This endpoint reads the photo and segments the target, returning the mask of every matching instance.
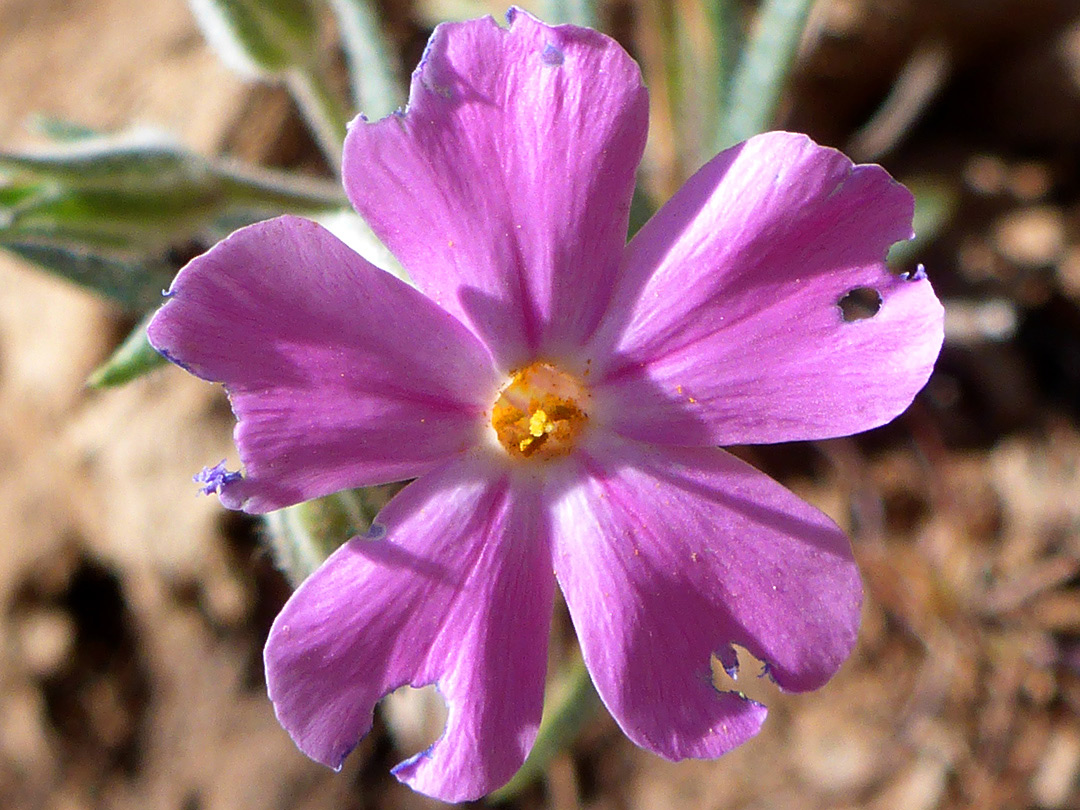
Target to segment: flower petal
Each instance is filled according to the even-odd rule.
[[[273,625],[265,650],[268,689],[279,719],[305,754],[336,769],[371,726],[375,702],[398,686],[435,684],[450,708],[445,733],[431,748],[396,767],[395,775],[418,791],[452,802],[477,798],[506,782],[520,766],[532,744],[540,721],[554,583],[539,488],[520,486],[473,453],[411,483],[381,512],[374,525],[381,539],[356,538],[334,553],[293,595]]]
[[[847,538],[828,518],[752,467],[719,449],[658,447],[614,440],[581,454],[579,470],[563,474],[553,520],[556,574],[570,610],[586,662],[602,699],[628,736],[639,745],[670,759],[716,757],[755,735],[765,716],[765,707],[714,687],[710,656],[730,671],[737,660],[731,644],[739,644],[767,663],[774,680],[784,689],[800,691],[822,686],[848,656],[856,640],[862,589]]]
[[[263,512],[351,487],[415,477],[474,443],[498,387],[489,354],[467,329],[407,284],[372,266],[317,224],[294,217],[283,217],[241,229],[184,268],[173,283],[169,299],[147,328],[151,343],[167,357],[204,379],[224,382],[239,421],[234,436],[246,469],[244,478],[222,483],[220,496],[227,507]]]
[[[699,171],[635,237],[628,249],[614,304],[592,349],[602,359],[593,366],[595,386],[611,398],[612,424],[619,433],[640,440],[677,444],[765,443],[846,435],[884,424],[904,410],[928,378],[943,340],[943,311],[927,280],[918,274],[908,279],[890,273],[883,261],[890,244],[911,237],[912,196],[879,166],[854,165],[845,156],[799,135],[769,132],[724,152]],[[877,313],[865,319],[846,321],[839,301],[861,287],[863,296],[881,300]]]
[[[522,366],[540,354],[551,355],[580,344],[593,331],[607,304],[626,237],[630,200],[647,130],[647,98],[637,65],[616,42],[592,30],[570,26],[548,27],[521,10],[510,10],[508,31],[489,18],[438,26],[414,75],[408,109],[371,125],[357,119],[349,130],[344,153],[344,182],[352,203],[410,274],[417,286],[474,330],[489,345],[504,370]]]

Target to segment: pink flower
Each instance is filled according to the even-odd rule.
[[[240,230],[183,269],[149,331],[154,346],[202,378],[224,382],[238,420],[235,437],[245,469],[242,478],[217,468],[201,479],[228,507],[263,513],[334,491],[416,477],[379,515],[372,532],[343,546],[295,592],[271,629],[265,655],[269,691],[282,724],[308,756],[335,768],[370,728],[375,702],[398,686],[436,683],[450,710],[443,738],[394,770],[415,789],[449,801],[479,797],[504,783],[524,760],[539,724],[555,583],[566,598],[588,669],[607,708],[633,742],[670,759],[718,756],[752,737],[763,723],[765,707],[712,685],[711,659],[734,668],[736,643],[764,661],[780,687],[798,692],[822,686],[848,656],[856,640],[862,589],[847,539],[827,517],[716,445],[822,439],[880,426],[904,410],[927,379],[942,342],[942,310],[925,278],[893,276],[882,262],[890,244],[911,237],[912,196],[878,166],[860,166],[798,134],[769,133],[736,146],[713,159],[626,245],[629,204],[647,130],[647,98],[637,66],[615,42],[589,29],[549,26],[513,10],[508,31],[489,19],[439,26],[413,79],[409,109],[377,123],[353,122],[344,151],[345,186],[355,207],[412,275],[418,290],[377,269],[312,222],[286,216]],[[873,317],[846,322],[838,302],[859,287],[876,291],[881,306]]]

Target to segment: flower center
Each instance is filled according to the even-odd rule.
[[[545,362],[536,362],[514,373],[494,404],[492,411],[492,424],[499,442],[512,457],[528,459],[546,459],[564,455],[570,451],[588,420],[587,408],[590,398],[584,387],[573,377]]]

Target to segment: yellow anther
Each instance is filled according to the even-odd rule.
[[[589,395],[576,379],[546,363],[534,363],[513,375],[492,408],[492,426],[500,443],[511,456],[522,458],[549,458],[565,454],[573,445],[588,419],[587,411]]]
[[[554,430],[554,425],[548,419],[547,413],[542,409],[536,409],[530,417],[529,426],[529,431],[532,437],[539,437]]]

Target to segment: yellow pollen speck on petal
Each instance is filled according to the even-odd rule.
[[[499,443],[512,458],[539,460],[565,455],[575,445],[588,422],[589,394],[576,378],[545,362],[537,362],[512,374],[492,408],[491,423]]]

